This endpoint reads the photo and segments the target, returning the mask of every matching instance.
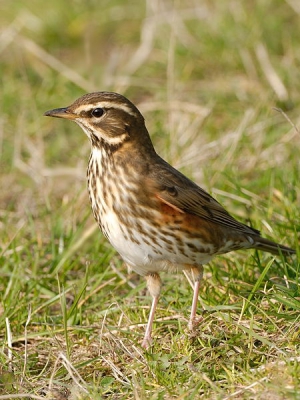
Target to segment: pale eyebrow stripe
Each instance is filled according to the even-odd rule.
[[[98,107],[101,108],[112,108],[119,109],[133,116],[137,116],[137,113],[128,106],[125,104],[116,103],[108,101],[107,102],[103,101],[102,102],[96,103],[91,107],[88,109],[93,109]],[[87,109],[87,105],[83,104],[84,105],[79,106],[76,111],[79,113],[82,111],[86,111]]]

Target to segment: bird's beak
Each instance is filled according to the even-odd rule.
[[[61,118],[72,120],[73,120],[78,116],[70,111],[68,107],[64,108],[59,108],[47,111],[44,114],[44,116],[47,116]]]

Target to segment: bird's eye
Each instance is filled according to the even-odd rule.
[[[92,115],[93,116],[97,118],[99,118],[104,114],[104,110],[101,108],[97,108],[93,109],[91,113]]]

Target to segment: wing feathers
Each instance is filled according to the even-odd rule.
[[[233,218],[216,200],[201,188],[178,171],[163,161],[166,166],[164,169],[160,163],[161,174],[157,174],[153,177],[152,184],[155,188],[156,196],[167,205],[174,208],[177,211],[192,214],[214,223],[229,227],[247,234],[251,234],[260,235],[259,231],[241,223]]]

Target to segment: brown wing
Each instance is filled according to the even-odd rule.
[[[178,171],[172,167],[163,160],[160,161],[158,171],[157,164],[150,177],[156,190],[156,195],[160,200],[164,202],[169,206],[173,206],[176,210],[195,215],[206,220],[240,231],[247,234],[251,234],[260,235],[259,231],[241,223],[233,218],[216,200],[201,188]]]

